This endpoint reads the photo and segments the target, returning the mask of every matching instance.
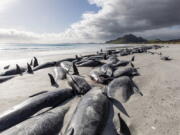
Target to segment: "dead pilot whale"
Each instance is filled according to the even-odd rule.
[[[11,109],[4,113],[5,114],[0,115],[0,132],[1,132],[21,122],[25,120],[36,113],[40,110],[47,107],[52,107],[63,102],[68,99],[72,97],[73,97],[74,93],[72,89],[60,89],[62,90],[48,92],[32,97],[26,100],[18,105],[15,106]]]
[[[102,131],[105,123],[106,123],[107,114],[108,116],[109,104],[110,104],[108,99],[106,95],[104,95],[101,89],[96,87],[96,88],[91,89],[90,91],[83,96],[75,111],[69,124],[66,129],[65,134],[67,135],[71,134],[76,135],[96,135],[101,134]]]
[[[65,105],[61,105],[47,112],[41,114],[37,116],[30,118],[27,120],[23,122],[16,125],[2,133],[2,135],[34,135],[32,134],[41,135],[56,135],[60,132],[63,125],[63,123],[64,117],[69,108],[69,106]]]
[[[5,76],[14,75],[21,74],[27,70],[27,68],[21,67],[17,64],[16,63],[16,67],[11,69],[5,70],[4,72],[0,73],[0,76]]]
[[[139,89],[133,81],[127,76],[125,76],[117,78],[110,82],[110,83],[107,88],[107,93],[108,97],[116,99],[121,102],[127,102],[130,97],[133,93],[137,93],[141,95],[141,96],[143,95],[140,91]]]

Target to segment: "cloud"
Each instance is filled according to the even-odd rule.
[[[84,14],[83,19],[79,23],[74,26],[74,30],[75,29],[83,28],[84,33],[90,37],[95,39],[108,40],[127,33],[138,32],[142,32],[149,33],[146,31],[151,30],[160,30],[163,28],[172,27],[170,26],[180,25],[180,16],[177,15],[180,13],[180,7],[179,9],[180,1],[178,0],[89,0],[90,4],[95,4],[100,7],[101,7],[101,9],[98,13],[94,14]],[[89,27],[84,27],[87,26]],[[159,37],[161,36],[160,34]]]
[[[80,38],[79,37],[80,35],[79,34],[75,35],[70,32],[67,30],[66,32],[62,33],[44,33],[42,34],[30,32],[17,30],[15,29],[0,29],[0,43],[70,43],[79,42],[86,43],[86,41],[84,40],[79,41]]]
[[[39,34],[30,32],[26,32],[14,30],[0,30],[0,41],[8,41],[15,42],[16,40],[19,42],[42,42],[51,43],[70,42],[68,43],[77,42],[103,42],[107,40],[112,39],[127,33],[136,33],[143,36],[150,38],[154,37],[159,38],[165,38],[172,37],[176,38],[178,36],[175,34],[179,34],[180,28],[173,29],[170,27],[180,25],[180,15],[179,17],[180,10],[179,6],[180,4],[180,0],[88,0],[90,4],[94,4],[101,9],[96,13],[92,12],[87,12],[83,14],[81,20],[71,25],[65,32],[61,33],[53,33],[47,34],[49,33]]]
[[[18,0],[0,0],[0,12],[4,11],[6,9],[10,6],[13,4],[11,3],[13,3]]]
[[[176,39],[180,39],[180,28],[175,28],[177,29],[171,28],[159,28],[161,29],[146,30],[148,31],[138,32],[134,32],[135,35],[136,33],[136,35],[144,37],[148,39],[158,39],[167,40]]]

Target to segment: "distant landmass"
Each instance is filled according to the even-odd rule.
[[[160,43],[169,44],[177,44],[179,43],[180,45],[180,39],[168,40],[164,41],[159,39],[152,40],[148,40],[144,38],[140,37],[138,37],[132,34],[127,34],[129,35],[126,35],[122,37],[120,37],[114,40],[106,41],[106,43],[113,44],[134,44],[139,43],[137,44],[142,43],[142,44],[145,43],[149,44],[148,43],[150,44],[153,43],[162,44]]]

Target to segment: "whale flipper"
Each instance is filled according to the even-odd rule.
[[[68,131],[67,135],[74,135],[74,128],[72,128]]]
[[[118,113],[118,117],[120,125],[120,131],[118,131],[119,134],[122,135],[120,134],[127,135],[131,135],[131,133],[127,125],[123,119],[121,118],[120,113]]]
[[[116,105],[116,108],[120,110],[122,113],[128,117],[130,117],[126,110],[122,104],[123,103],[121,103],[117,100],[114,98],[110,98],[112,97],[109,98],[111,102],[112,102],[115,107]]]
[[[36,93],[28,97],[34,97],[41,94],[47,93],[49,91],[43,91]]]

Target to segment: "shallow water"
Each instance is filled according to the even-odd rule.
[[[36,56],[37,57],[49,57],[55,55],[64,55],[62,56],[73,54],[78,54],[90,52],[95,52],[101,49],[105,49],[109,47],[127,47],[127,45],[122,45],[102,44],[0,44],[0,65],[12,64],[17,63],[19,64],[23,62],[28,60],[29,61],[32,57]]]

